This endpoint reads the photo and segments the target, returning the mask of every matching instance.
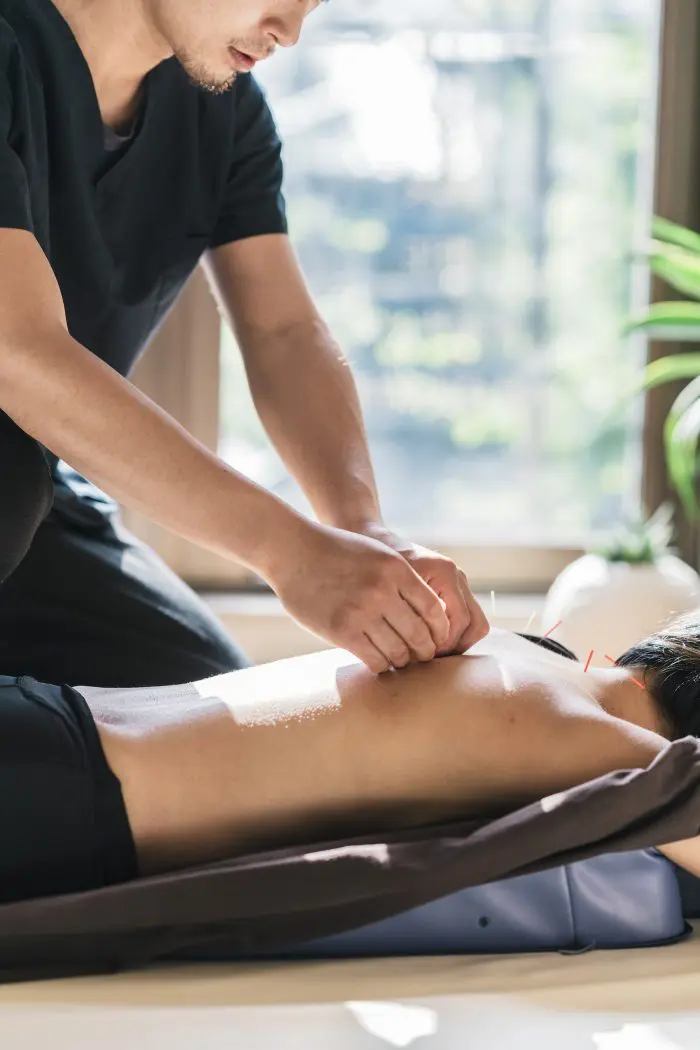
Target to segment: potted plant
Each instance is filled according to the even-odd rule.
[[[692,299],[656,302],[631,317],[626,326],[626,332],[643,331],[650,338],[661,340],[700,342],[700,235],[665,219],[656,217],[652,229],[653,237],[648,255],[651,270],[671,286]],[[668,382],[683,379],[691,380],[674,401],[665,422],[663,435],[667,467],[671,483],[679,495],[688,518],[695,523],[700,516],[696,485],[698,473],[698,440],[700,436],[700,353],[671,354],[651,363],[646,368],[637,390],[648,390]]]
[[[594,649],[593,664],[610,666],[606,657],[615,658],[631,644],[656,629],[673,616],[700,606],[700,576],[669,548],[672,532],[672,506],[668,502],[651,517],[624,525],[605,547],[588,553],[567,567],[554,582],[548,594],[543,615],[546,625],[560,624],[555,636],[581,656]],[[690,299],[654,303],[630,318],[625,327],[626,332],[640,331],[657,340],[700,342],[700,235],[658,216],[654,221],[648,258],[651,270]],[[698,445],[700,434],[700,353],[672,354],[648,364],[633,394],[679,379],[691,380],[674,401],[664,425],[663,439],[669,479],[678,493],[688,518],[695,523],[700,517],[700,504],[697,497]]]
[[[607,543],[589,552],[566,567],[556,578],[547,595],[542,620],[544,628],[559,624],[553,637],[567,645],[583,660],[591,650],[595,651],[590,664],[611,667],[609,658],[615,659],[633,643],[661,627],[670,617],[696,608],[700,603],[700,576],[669,547],[673,532],[673,507],[670,502],[662,505],[651,517],[628,521],[614,532]]]

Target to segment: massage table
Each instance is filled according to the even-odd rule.
[[[93,892],[0,907],[0,1047],[10,1050],[120,1050],[144,1045],[179,1050],[256,1046],[257,1050],[368,1050],[379,1045],[457,1050],[467,1045],[496,1049],[681,1050],[700,1045],[700,943],[684,921],[674,869],[652,846],[693,836],[700,828],[700,747],[694,738],[673,742],[646,770],[620,771],[496,819],[398,832],[380,842],[364,839],[278,850]]]

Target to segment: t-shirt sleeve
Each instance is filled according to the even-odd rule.
[[[236,81],[235,126],[232,158],[225,191],[215,226],[208,246],[213,249],[225,243],[264,234],[287,233],[285,202],[282,192],[283,168],[281,156],[281,144],[274,120],[262,90],[252,76],[247,75]]]
[[[18,132],[13,117],[15,106],[12,85],[16,56],[4,33],[10,30],[0,18],[0,228],[16,228],[34,232],[29,183],[25,167],[19,154],[14,147]]]

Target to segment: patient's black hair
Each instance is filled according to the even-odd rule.
[[[641,669],[645,687],[656,703],[668,726],[670,739],[678,739],[687,736],[700,736],[700,608],[676,617],[663,628],[627,649],[615,662],[618,667],[636,667]]]
[[[551,638],[519,632],[514,632],[521,637],[545,648],[575,661],[579,659],[571,650],[561,643]]]

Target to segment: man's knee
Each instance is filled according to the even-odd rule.
[[[5,414],[0,411],[0,585],[20,563],[28,551],[37,530],[51,508],[53,500],[53,484],[47,462],[40,444],[24,432]]]

